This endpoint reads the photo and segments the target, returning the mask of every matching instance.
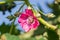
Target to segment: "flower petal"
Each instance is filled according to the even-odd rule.
[[[21,23],[22,27],[25,31],[26,32],[27,32],[32,29],[30,27],[27,23],[22,23],[22,25]]]
[[[20,17],[20,18],[24,19],[24,20],[28,18],[28,16],[29,15],[25,14],[22,13]]]
[[[30,9],[26,9],[25,11],[27,15],[28,14],[30,16],[34,16],[33,13],[34,12]]]
[[[22,13],[19,18],[18,21],[19,23],[24,22],[25,22],[25,21],[28,17],[28,15]]]
[[[39,24],[38,20],[35,20],[33,24],[33,28],[36,29],[39,25]]]

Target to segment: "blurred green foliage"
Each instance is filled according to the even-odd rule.
[[[10,31],[11,24],[7,24],[7,25],[4,23],[3,22],[1,26],[0,24],[0,33],[2,34],[11,32]],[[16,25],[13,25],[13,27],[12,34],[16,35],[20,34],[20,31],[16,29]]]
[[[58,30],[59,31],[58,29],[59,29],[60,29],[60,18],[59,20],[60,16],[60,4],[55,4],[55,3],[51,5],[48,5],[49,7],[53,9],[53,14],[57,16],[53,18],[48,18],[44,16],[44,18],[42,14],[42,18],[47,19],[45,20],[51,21],[53,25],[58,25],[58,27],[57,30],[56,30],[54,30],[54,31],[50,29],[46,29],[43,24],[40,23],[40,25],[37,30],[33,31],[33,32],[21,33],[20,35],[20,32],[17,28],[16,30],[16,25],[13,24],[13,26],[12,32],[13,33],[9,34],[11,26],[12,26],[12,24],[8,24],[7,26],[4,22],[1,26],[0,24],[0,27],[1,39],[6,38],[7,40],[60,40],[59,37],[60,39],[59,35],[60,37],[59,33],[60,35],[60,33],[56,31]],[[25,38],[25,39],[22,37],[21,39],[21,35],[24,36],[26,36],[28,35],[26,34],[31,35],[30,38]],[[13,16],[9,16],[8,19],[12,20],[14,17]],[[40,8],[39,9],[42,11]],[[32,35],[30,34],[32,33]],[[12,1],[10,1],[10,2],[11,2]],[[45,35],[45,33],[46,33],[46,34]],[[19,36],[20,36],[20,37],[19,38]],[[8,1],[9,1],[9,0],[8,0]]]

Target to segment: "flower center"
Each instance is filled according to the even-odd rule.
[[[33,17],[30,16],[30,18],[29,16],[27,20],[28,24],[34,23],[32,22],[34,21]]]

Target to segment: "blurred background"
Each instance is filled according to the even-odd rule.
[[[60,0],[41,0],[43,1],[39,0],[28,0],[24,1],[26,0],[0,0],[0,40],[60,40]],[[26,1],[29,1],[29,2],[33,7],[35,9],[40,13],[39,11],[40,11],[44,14],[41,14],[41,17],[47,22],[58,27],[57,28],[56,30],[53,30],[45,28],[45,24],[44,26],[41,22],[38,28],[36,29],[38,30],[32,30],[28,32],[24,32],[24,31],[18,22],[18,18],[20,17],[18,17],[22,11],[23,12],[27,7],[27,5],[25,3]],[[50,15],[51,15],[51,16],[50,17]]]

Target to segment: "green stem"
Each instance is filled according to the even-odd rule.
[[[9,34],[10,33],[11,34],[13,29],[16,18],[14,18],[14,19],[11,26]]]
[[[49,29],[49,28],[53,30],[56,30],[58,28],[55,26],[50,24],[40,17],[38,18],[37,18],[44,26],[45,24],[45,27]]]
[[[18,12],[22,9],[25,4],[26,3],[23,3],[17,12]]]
[[[27,5],[27,6],[31,6],[31,3],[30,5],[29,0],[24,0]]]
[[[31,7],[32,8],[33,8],[29,1],[30,0],[24,0],[26,5]]]
[[[0,3],[1,4],[5,4],[7,2],[3,1],[1,2]]]
[[[15,17],[13,22],[12,23],[10,30],[9,34],[10,33],[11,35],[14,25],[14,23],[16,19],[16,17]],[[19,8],[20,9],[16,12],[19,12],[21,10],[25,3]],[[11,16],[13,16],[12,14]]]

